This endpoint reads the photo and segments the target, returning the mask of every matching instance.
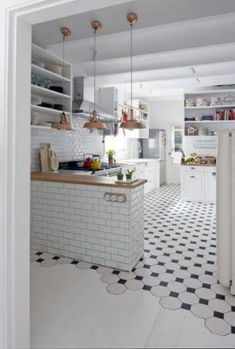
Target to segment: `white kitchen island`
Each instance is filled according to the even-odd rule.
[[[144,184],[148,181],[142,180],[124,186],[120,184],[116,184],[114,179],[104,177],[86,176],[71,174],[32,172],[31,177],[31,247],[40,251],[52,253],[61,256],[73,258],[78,260],[128,271],[132,269],[143,255],[144,251]]]

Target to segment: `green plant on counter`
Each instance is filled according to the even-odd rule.
[[[126,173],[126,178],[127,180],[131,180],[132,178],[133,173],[137,170],[135,168],[132,170],[128,170]]]
[[[108,150],[107,154],[112,157],[116,154],[116,151],[113,149],[109,149],[111,150]]]
[[[123,181],[124,176],[121,169],[120,170],[117,174],[117,178],[119,181]]]

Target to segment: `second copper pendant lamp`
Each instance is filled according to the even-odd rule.
[[[133,100],[133,93],[132,89],[133,81],[132,83],[133,71],[133,43],[132,30],[133,24],[137,22],[137,15],[134,13],[130,13],[127,15],[127,19],[130,24],[131,38],[131,63],[131,104],[128,115],[128,119],[125,121],[121,122],[120,127],[122,128],[131,130],[136,129],[141,129],[145,128],[144,124],[141,122],[135,119],[134,117],[133,104],[132,106]]]
[[[106,125],[103,123],[99,121],[97,113],[95,109],[96,107],[96,34],[102,27],[101,23],[98,21],[93,21],[91,24],[92,29],[93,27],[94,33],[94,77],[94,110],[92,114],[92,117],[89,122],[86,122],[83,127],[91,130],[94,129],[100,130],[104,130],[106,129]]]

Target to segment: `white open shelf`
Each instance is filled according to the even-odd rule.
[[[215,109],[219,108],[217,109],[222,108],[220,109],[225,108],[235,108],[235,105],[214,105],[212,106],[205,106],[189,107],[185,107],[186,110],[190,110],[205,109]]]
[[[31,90],[33,94],[36,94],[40,96],[51,97],[58,97],[67,98],[71,99],[71,96],[66,94],[64,94],[51,90],[50,89],[35,85],[31,84]]]
[[[213,124],[224,123],[231,123],[235,122],[235,120],[203,120],[199,121],[185,121],[185,124],[197,124],[204,123],[202,124],[208,123],[206,124],[210,123],[209,124],[215,123]]]
[[[43,129],[50,130],[53,128],[50,126],[45,126],[35,125],[31,125],[31,128],[36,129]]]
[[[31,104],[31,109],[44,114],[51,114],[56,115],[57,113],[57,115],[62,113],[63,111],[64,113],[69,115],[71,113],[67,111],[57,110],[52,108],[48,108],[44,107]]]
[[[52,84],[64,87],[64,93],[57,92],[37,85],[31,84],[31,94],[41,97],[43,102],[47,102],[53,104],[59,104],[64,105],[65,110],[59,110],[45,107],[33,104],[31,104],[31,110],[37,112],[39,115],[36,116],[38,122],[58,122],[59,116],[62,112],[66,113],[68,116],[68,121],[72,124],[72,68],[70,63],[66,61],[64,63],[62,58],[55,55],[49,51],[42,48],[32,43],[32,58],[31,71],[39,77],[46,78],[50,80]],[[63,68],[63,72],[62,73],[64,76],[53,72],[47,69],[47,65],[57,65]],[[48,130],[53,129],[50,127],[43,126],[37,125],[31,125],[32,129],[33,128]],[[45,64],[45,68],[38,65],[37,66],[37,62]]]
[[[55,73],[44,68],[40,67],[35,64],[31,64],[31,66],[32,72],[36,73],[41,76],[46,78],[51,79],[51,80],[60,82],[60,83],[64,81],[66,82],[70,82],[72,80],[68,78],[61,75]]]
[[[32,57],[34,61],[37,60],[45,63],[46,64],[56,64],[62,66],[63,64],[63,59],[55,55],[47,50],[42,48],[39,46],[35,44],[32,44]],[[70,63],[66,61],[64,61],[64,66],[70,67]]]

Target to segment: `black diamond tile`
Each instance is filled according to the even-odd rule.
[[[135,279],[140,281],[144,279],[143,278],[142,276],[138,276],[138,274],[135,278]]]
[[[77,265],[79,262],[77,260],[73,260],[70,264]]]
[[[153,271],[150,275],[154,277],[158,277],[159,275],[159,273],[154,272]]]
[[[90,269],[97,270],[98,268],[98,266],[94,265],[92,265]],[[112,273],[114,274],[115,269]]]
[[[160,287],[161,286],[167,287],[168,283],[169,282],[161,281],[160,283]]]
[[[143,267],[147,269],[150,269],[151,266],[146,264],[144,264]]]
[[[216,298],[221,300],[225,300],[225,296],[220,294],[216,294]]]
[[[234,312],[235,312],[235,306],[231,306],[231,311]]]
[[[182,266],[179,268],[182,270],[188,270],[188,267]]]
[[[200,304],[208,305],[209,303],[210,302],[206,299],[200,298],[199,301]]]
[[[204,288],[210,289],[211,287],[211,285],[209,284],[203,283],[202,286]]]
[[[213,313],[214,317],[216,317],[222,319],[224,319],[224,314],[220,312],[216,311],[214,311],[214,315]]]
[[[179,295],[179,293],[171,291],[169,295],[169,296],[174,297],[178,297]]]
[[[114,270],[113,269],[112,274],[117,275],[119,275],[120,271],[118,270]]]
[[[43,252],[38,252],[34,254],[37,255],[39,256],[43,254]]]
[[[41,258],[40,258],[36,260],[36,262],[40,263],[45,260]]]
[[[191,305],[186,303],[182,303],[181,308],[185,310],[190,310],[191,309]]]
[[[150,291],[152,287],[148,285],[144,285],[143,288],[143,290],[147,290]]]
[[[231,329],[231,333],[235,334],[235,326],[232,326]]]
[[[191,274],[190,277],[194,279],[198,279],[199,277],[199,275],[193,274]]]
[[[127,281],[128,280],[120,279],[119,278],[118,283],[123,284],[125,284]]]
[[[184,279],[182,278],[177,277],[175,280],[176,282],[183,283]]]
[[[188,287],[187,287],[186,291],[190,293],[195,293],[196,290],[194,288]]]
[[[58,260],[61,258],[59,256],[55,256],[51,259]]]
[[[168,270],[167,268],[166,273],[171,274],[173,274],[174,271],[169,269]]]

